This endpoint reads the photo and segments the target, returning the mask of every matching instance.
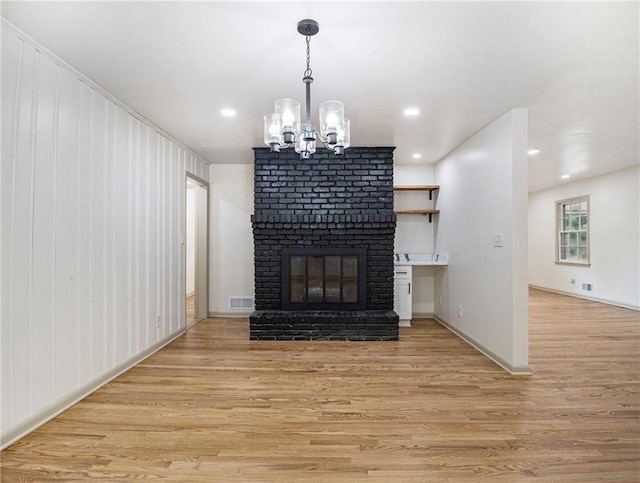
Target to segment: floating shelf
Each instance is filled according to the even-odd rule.
[[[392,187],[396,191],[429,191],[429,200],[432,200],[432,195],[433,191],[439,190],[440,186],[438,185],[400,185]],[[433,209],[422,209],[418,210],[398,210],[394,212],[397,214],[413,214],[428,215],[430,224],[432,221],[432,217],[434,214],[438,214],[441,210]]]
[[[439,189],[441,187],[438,185],[408,185],[406,186],[394,186],[393,189],[396,190],[416,190],[431,191]]]
[[[436,214],[440,212],[440,210],[428,210],[420,209],[418,210],[398,210],[394,212],[397,214],[420,214],[424,215],[429,214]]]
[[[406,185],[402,186],[394,186],[393,189],[397,191],[429,191],[429,200],[432,200],[432,195],[433,191],[437,190],[441,187],[438,185]]]
[[[411,214],[428,215],[429,217],[429,221],[431,224],[432,220],[432,215],[437,214],[439,214],[440,210],[399,210],[394,212],[397,214]]]

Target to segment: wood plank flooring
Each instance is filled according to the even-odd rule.
[[[0,454],[2,481],[98,480],[129,481],[140,479],[175,481],[363,481],[408,482],[523,481],[640,482],[640,313],[534,290],[530,291],[531,377],[512,377],[432,320],[414,320],[412,328],[402,329],[400,342],[249,342],[247,319],[207,319],[158,353]]]
[[[202,320],[197,318],[196,319],[195,310],[195,295],[191,295],[186,297],[185,306],[185,318],[186,328],[188,329],[192,327]]]

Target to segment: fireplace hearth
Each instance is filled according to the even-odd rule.
[[[254,190],[255,212],[252,217],[255,264],[255,311],[250,317],[250,337],[254,340],[398,340],[398,316],[393,310],[393,248],[396,220],[393,211],[393,148],[350,148],[343,158],[338,159],[320,150],[312,160],[300,160],[294,151],[272,153],[266,148],[255,148]]]

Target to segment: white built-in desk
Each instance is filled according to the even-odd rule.
[[[394,255],[394,310],[399,316],[399,327],[411,327],[412,309],[411,293],[412,287],[412,266],[433,266],[448,267],[448,255],[440,253],[412,253],[404,254],[400,253]]]

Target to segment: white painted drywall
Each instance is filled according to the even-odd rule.
[[[215,315],[245,315],[252,311],[229,310],[229,296],[241,296],[254,297],[254,288],[253,237],[251,219],[254,210],[253,189],[253,164],[216,164],[210,166],[210,275],[209,289],[210,299],[209,312]],[[253,152],[247,153],[248,163],[253,161]]]
[[[401,214],[397,216],[396,234],[394,248],[395,253],[430,253],[434,251],[434,231],[437,224],[429,223],[427,216],[416,214]],[[434,185],[434,169],[433,165],[394,164],[394,186]],[[394,210],[413,209],[430,209],[435,207],[437,202],[437,192],[433,192],[431,201],[427,191],[394,191]]]
[[[640,309],[640,200],[640,167],[635,167],[529,194],[529,278],[531,285],[560,292]],[[590,267],[584,267],[555,264],[556,236],[556,222],[555,207],[557,201],[589,194],[590,206]],[[582,283],[592,283],[593,292],[589,293],[582,290]],[[571,279],[575,279],[576,284],[571,284]]]
[[[527,221],[527,110],[513,110],[480,131],[437,164],[435,168],[435,180],[441,187],[438,199],[439,216],[436,240],[436,251],[449,253],[449,268],[435,272],[435,312],[437,317],[509,370],[524,373],[528,371]],[[492,245],[495,233],[503,233],[504,246],[496,248]],[[462,307],[462,318],[458,314],[458,307]]]
[[[196,241],[196,185],[187,180],[186,201],[186,291],[187,295],[193,295],[195,290],[195,263]]]
[[[195,225],[195,315],[197,319],[207,318],[209,314],[208,303],[208,299],[209,283],[208,285],[210,267],[208,263],[209,255],[209,248],[208,187],[203,184],[197,184],[195,191],[196,218]]]
[[[393,174],[394,178],[393,182],[395,186],[401,186],[428,185],[435,184],[434,177],[434,164],[405,164],[395,161],[394,160]]]
[[[157,343],[181,331],[184,326],[184,254],[180,236],[184,233],[185,169],[207,180],[207,164],[138,116],[34,42],[21,40],[19,31],[2,22],[2,139],[1,200],[2,234],[1,415],[3,444],[24,425],[33,426],[60,401],[92,385]]]
[[[401,214],[397,216],[396,234],[394,242],[394,252],[399,253],[433,253],[435,245],[435,235],[438,224],[437,216],[433,217],[430,224],[428,216],[412,214]],[[425,266],[414,266],[412,273],[412,306],[414,317],[429,316],[434,313],[434,270],[442,269]],[[434,179],[434,165],[394,164],[394,186],[436,185]],[[437,208],[438,191],[434,191],[430,201],[428,191],[395,191],[394,196],[394,209],[430,209]]]

